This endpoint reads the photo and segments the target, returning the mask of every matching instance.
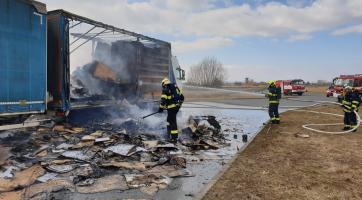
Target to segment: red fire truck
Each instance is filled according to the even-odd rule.
[[[344,86],[350,86],[356,88],[362,96],[362,74],[357,74],[355,75],[342,75],[333,79],[333,81],[331,85],[327,90],[326,92],[326,96],[329,97],[333,96],[334,97],[338,97],[339,100],[343,98],[343,90]]]
[[[305,86],[305,82],[301,79],[294,79],[292,80],[280,80],[276,81],[276,85],[281,88],[284,95],[289,95],[298,94],[300,97],[306,91]]]

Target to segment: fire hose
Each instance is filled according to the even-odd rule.
[[[157,112],[159,111],[152,113],[142,117],[142,119],[144,119],[154,115],[160,112]]]
[[[349,130],[337,132],[324,131],[312,128],[310,127],[313,126],[332,126],[343,125],[343,123],[319,124],[308,124],[302,125],[303,128],[312,131],[320,133],[332,134],[334,135],[350,133],[359,128],[361,121],[361,119],[359,115],[356,111],[352,111],[356,114],[357,120],[357,125],[351,129]],[[220,106],[211,106],[197,103],[199,104],[195,104],[201,106],[201,105],[206,107],[188,107],[191,108],[203,108],[224,109],[230,109],[251,110],[265,110],[268,108],[264,107],[258,107],[248,108],[244,107],[242,108],[230,107],[226,107],[224,108]],[[297,108],[290,111],[299,112],[306,112],[318,114],[330,115],[339,117],[343,117],[343,115],[325,112],[321,112],[308,110],[297,109],[300,108],[304,108],[307,106],[285,106],[285,108]],[[309,102],[316,103],[307,107],[312,107],[323,104],[333,104],[341,106],[342,104],[340,103],[328,101],[319,101],[307,100],[289,99],[285,99],[291,101]]]
[[[353,111],[355,114],[357,118],[357,125],[351,129],[349,130],[337,132],[324,131],[312,128],[310,127],[313,126],[333,126],[342,125],[345,123],[341,123],[321,124],[308,124],[302,125],[303,128],[308,130],[320,133],[324,133],[328,134],[337,135],[343,134],[350,133],[356,130],[357,130],[360,125],[361,121],[361,119],[359,115],[356,111]],[[333,104],[337,105],[342,106],[343,104],[335,102],[325,101],[320,101],[302,100],[292,99],[288,99],[286,100],[295,101],[308,102],[312,102],[317,103],[312,106],[323,104]],[[306,110],[292,110],[295,112],[306,112],[318,114],[331,115],[333,116],[344,117],[343,115],[335,114],[333,113],[321,112]]]

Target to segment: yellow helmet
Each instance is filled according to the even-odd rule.
[[[164,78],[161,83],[163,85],[165,85],[170,84],[170,80],[168,78]]]
[[[275,84],[275,81],[274,80],[270,80],[269,79],[268,84],[271,85]]]

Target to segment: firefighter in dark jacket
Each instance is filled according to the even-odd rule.
[[[177,121],[176,116],[184,100],[184,97],[180,90],[175,84],[171,83],[169,79],[166,78],[162,80],[162,92],[160,104],[159,108],[159,112],[163,112],[163,110],[167,110],[167,131],[169,138],[172,143],[176,143],[178,138],[178,134]]]
[[[344,130],[356,129],[353,131],[356,131],[357,123],[357,117],[355,112],[358,112],[358,109],[361,101],[359,95],[356,91],[356,90],[351,88],[350,86],[346,86],[344,89],[344,98],[342,102],[343,106],[343,110],[345,114],[344,117]]]
[[[281,91],[280,87],[277,87],[275,83],[275,81],[269,81],[268,93],[266,95],[269,99],[269,115],[272,123],[274,124],[278,124],[280,123],[279,110],[278,112],[279,106],[279,101],[281,97]]]
[[[361,105],[361,98],[359,93],[357,89],[356,88],[352,88],[352,110],[357,112],[358,114],[360,103]],[[351,128],[356,130],[353,131],[358,131],[354,128],[357,128],[358,120],[358,119],[355,112],[352,112],[351,119]]]

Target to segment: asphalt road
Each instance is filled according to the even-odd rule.
[[[327,98],[323,94],[313,93],[307,93],[302,96],[283,96],[282,100],[280,102],[280,107],[290,107],[297,106],[295,107],[302,106],[309,106],[315,104],[315,102],[305,102],[308,101],[322,101],[337,102],[336,98],[331,97]],[[268,104],[268,100],[267,98],[263,99],[259,99],[255,98],[257,99],[232,99],[216,100],[216,102],[221,103],[232,105],[242,106],[259,107],[267,106]]]

